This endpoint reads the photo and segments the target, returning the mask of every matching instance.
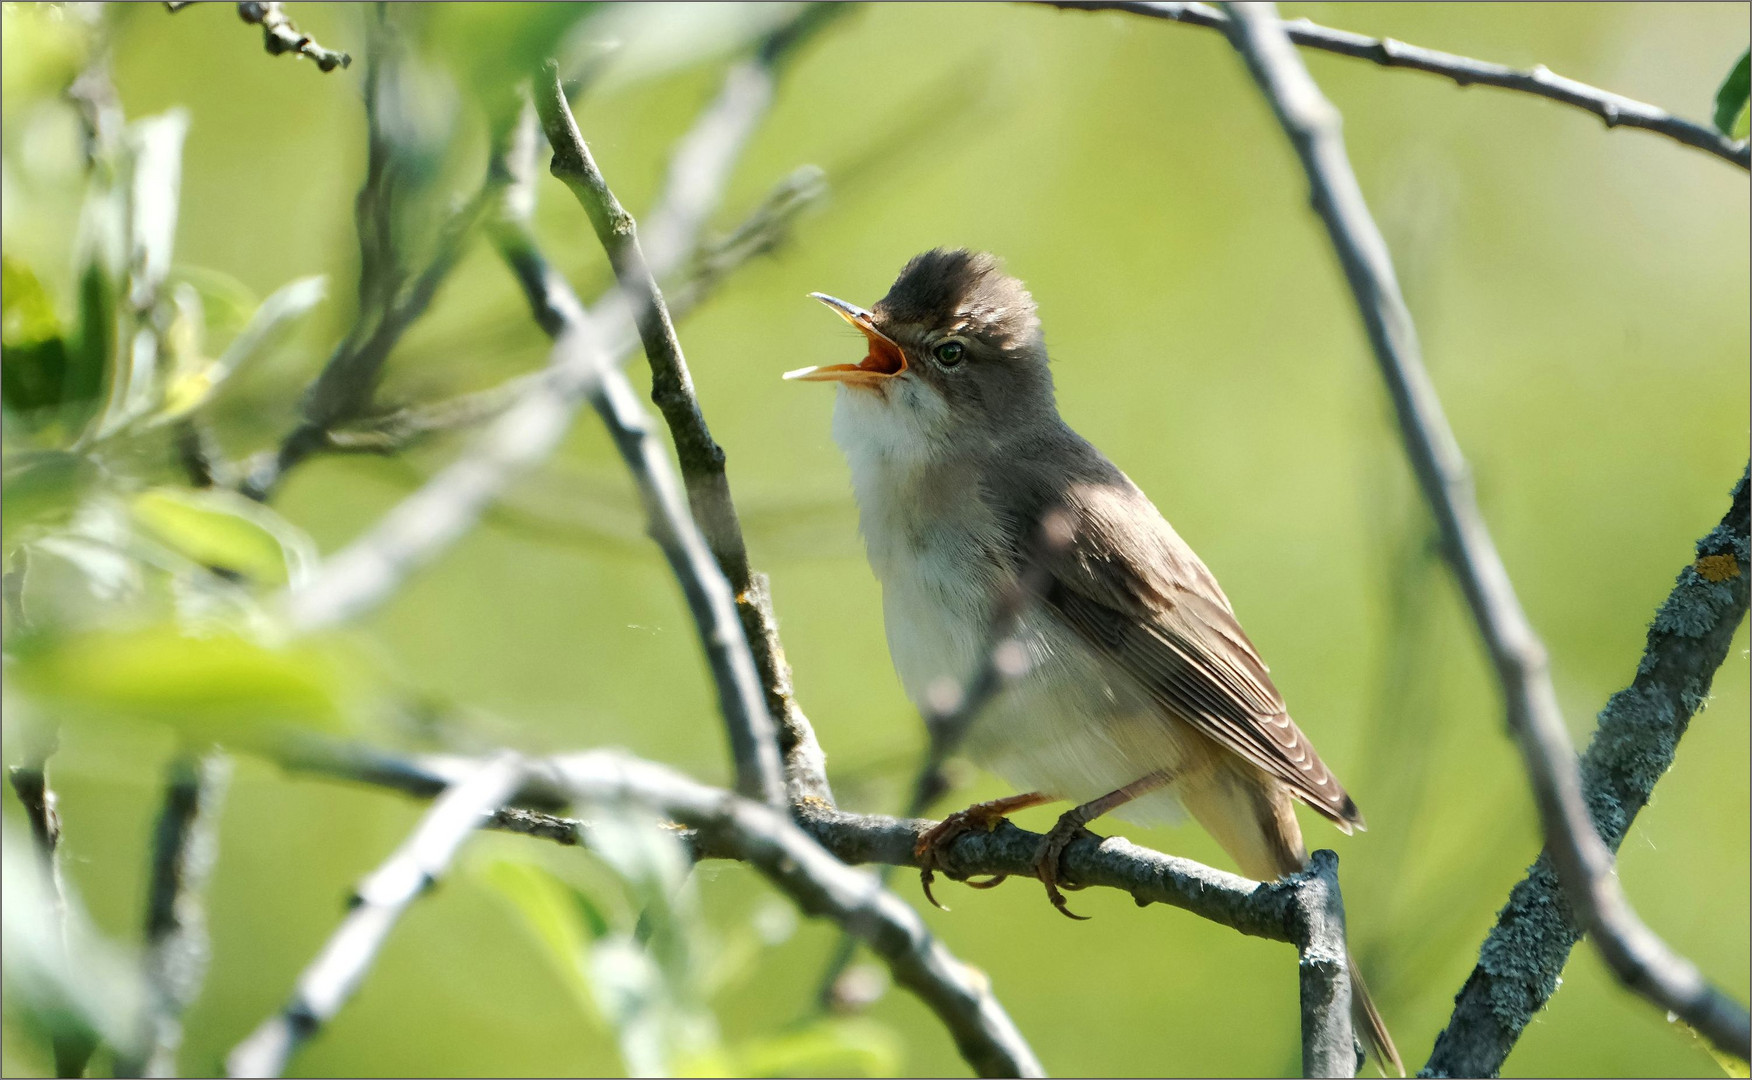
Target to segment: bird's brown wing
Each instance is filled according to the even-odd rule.
[[[1258,653],[1243,632],[1214,577],[1135,486],[1120,476],[1118,482],[1073,485],[1064,504],[1075,542],[1031,557],[1043,558],[1051,579],[1041,600],[1081,636],[1143,685],[1164,709],[1245,760],[1284,782],[1293,794],[1347,831],[1363,822],[1357,808],[1291,718]]]

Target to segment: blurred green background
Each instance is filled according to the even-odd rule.
[[[1371,831],[1346,840],[1306,817],[1310,844],[1340,851],[1352,943],[1407,1061],[1422,1064],[1493,916],[1539,847],[1529,793],[1480,649],[1430,543],[1371,358],[1291,150],[1220,34],[1138,18],[1013,5],[871,4],[830,26],[791,65],[716,222],[727,227],[798,164],[825,167],[831,196],[783,250],[740,271],[680,329],[705,412],[725,448],[754,563],[769,574],[801,704],[817,726],[840,802],[856,810],[897,810],[924,739],[891,669],[825,388],[780,383],[783,369],[854,359],[855,342],[804,294],[818,289],[870,304],[911,254],[941,244],[998,252],[1038,299],[1066,418],[1133,476],[1219,576],[1297,717],[1368,815]],[[1632,677],[1648,621],[1746,464],[1748,435],[1748,177],[1719,159],[1546,102],[1305,51],[1312,72],[1344,115],[1347,146],[1400,269],[1437,387],[1475,471],[1483,508],[1552,664],[1578,745],[1607,697]],[[113,47],[113,77],[128,119],[188,109],[177,262],[228,274],[258,298],[302,275],[329,274],[330,297],[287,346],[224,390],[210,412],[234,458],[272,445],[292,424],[299,393],[348,324],[357,257],[351,215],[365,160],[359,66],[332,73],[266,54],[229,5],[109,7],[94,32],[37,7],[5,5],[4,245],[67,308],[81,186],[76,121],[56,96],[94,33]],[[718,783],[727,779],[725,740],[689,619],[611,445],[587,413],[554,461],[513,490],[500,511],[343,640],[410,697],[432,702],[454,744],[554,750],[620,745]],[[983,969],[1051,1072],[1092,1075],[1290,1074],[1298,1061],[1295,964],[1291,949],[1099,891],[1076,897],[1091,923],[1067,923],[1024,881],[982,894],[947,885],[942,913],[896,881],[958,955]],[[295,1074],[599,1074],[623,1069],[613,1039],[581,1011],[541,944],[486,879],[495,861],[532,859],[588,882],[588,855],[484,834],[441,888],[413,908],[352,1005],[294,1063]],[[244,754],[225,805],[212,895],[213,968],[189,1017],[183,1068],[201,1074],[273,1009],[336,923],[346,891],[406,835],[421,807],[394,795],[299,777]],[[1537,64],[1701,120],[1749,34],[1744,6],[1700,4],[1288,5],[1285,14],[1519,66]],[[1742,1002],[1748,998],[1748,676],[1743,626],[1713,693],[1620,855],[1627,892],[1650,924]],[[65,872],[103,931],[138,941],[150,833],[171,736],[149,729],[70,725],[50,766],[65,822]],[[669,146],[714,92],[748,24],[784,16],[758,4],[732,18],[681,5],[665,13],[669,50],[576,101],[579,123],[621,200],[638,214],[658,190]],[[543,363],[547,349],[501,263],[479,242],[390,360],[382,398],[418,402],[492,384]],[[1695,1039],[1616,985],[1586,946],[1505,1067],[1511,1075],[1693,1075],[1718,1069]],[[726,954],[766,937],[711,1001],[728,1042],[779,1031],[807,1014],[833,929],[806,921],[790,934],[759,876],[739,865],[705,864],[695,872],[712,937]],[[295,473],[273,506],[331,553],[457,452],[454,436],[397,459],[323,457]],[[860,1035],[906,1075],[963,1074],[952,1043],[914,998],[891,990]],[[607,280],[604,259],[576,202],[544,176],[536,232],[586,294]],[[365,7],[293,3],[288,12],[324,45],[362,52]],[[484,156],[481,122],[464,98],[450,159],[458,193],[472,189]],[[1141,843],[1227,866],[1199,830],[1110,827]],[[49,1070],[48,1052],[9,1015],[2,1061],[8,1076]],[[366,718],[366,737],[413,746],[419,737]],[[955,803],[1005,793],[972,770]],[[1018,819],[1041,829],[1058,808]]]

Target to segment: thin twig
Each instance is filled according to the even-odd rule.
[[[1525,70],[1415,46],[1389,38],[1377,38],[1315,24],[1304,18],[1283,23],[1284,31],[1293,44],[1369,61],[1384,66],[1417,70],[1448,78],[1463,88],[1475,84],[1532,94],[1586,111],[1602,119],[1608,128],[1623,126],[1650,131],[1711,154],[1743,168],[1752,168],[1752,150],[1747,141],[1730,139],[1708,126],[1679,118],[1658,107],[1554,74],[1542,65]],[[1043,0],[1051,7],[1089,11],[1113,10],[1226,31],[1229,19],[1220,11],[1200,2],[1149,2],[1145,0]]]
[[[1537,802],[1547,844],[1571,907],[1621,981],[1662,1008],[1680,1016],[1722,1048],[1740,1053],[1747,1042],[1747,1013],[1704,982],[1694,965],[1673,953],[1636,918],[1613,871],[1613,856],[1590,824],[1575,758],[1550,677],[1545,651],[1522,609],[1475,500],[1469,472],[1424,367],[1413,323],[1399,290],[1385,244],[1367,206],[1343,146],[1338,114],[1309,75],[1270,4],[1230,4],[1231,36],[1301,159],[1310,182],[1314,209],[1324,224],[1346,274],[1370,342],[1393,399],[1406,451],[1442,534],[1446,553],[1491,657]]]
[[[1722,522],[1697,542],[1695,560],[1684,568],[1649,628],[1645,650],[1630,686],[1613,695],[1599,716],[1597,729],[1581,761],[1582,787],[1595,827],[1615,853],[1657,782],[1671,764],[1691,718],[1707,703],[1712,677],[1729,653],[1733,637],[1749,606],[1748,477],[1741,477]],[[1555,990],[1571,949],[1582,933],[1565,900],[1548,855],[1542,854],[1515,888],[1480,950],[1480,960],[1457,996],[1455,1010],[1422,1072],[1428,1076],[1496,1076],[1525,1026]]]
[[[146,1043],[141,1060],[118,1060],[116,1075],[159,1077],[177,1076],[177,1054],[183,1039],[182,1015],[198,994],[207,969],[210,953],[203,896],[217,854],[217,817],[230,772],[230,760],[216,750],[201,758],[180,754],[169,767],[164,800],[155,831],[145,930]]]
[[[359,309],[354,323],[303,396],[300,422],[282,441],[277,451],[265,454],[252,464],[240,488],[245,495],[265,501],[292,468],[329,447],[331,430],[368,413],[387,358],[408,328],[426,312],[437,292],[466,249],[469,238],[485,212],[497,204],[510,178],[493,161],[479,188],[441,223],[433,250],[424,267],[408,281],[401,261],[394,198],[396,146],[385,126],[386,95],[401,92],[393,71],[400,47],[380,5],[372,26],[371,50],[364,82],[368,148],[366,176],[356,199],[356,229],[360,251]]]
[[[325,48],[309,36],[301,32],[284,12],[280,3],[249,1],[237,3],[238,15],[244,22],[262,26],[265,50],[272,56],[289,52],[312,60],[322,72],[329,72],[338,67],[344,69],[350,65],[351,57],[345,52]]]
[[[233,1050],[225,1063],[230,1076],[279,1076],[297,1049],[338,1013],[362,981],[391,930],[408,907],[444,874],[460,846],[476,828],[517,790],[523,778],[524,764],[513,754],[501,754],[446,790],[401,847],[356,889],[354,906],[311,965],[303,972],[285,1009],[267,1020]]]
[[[68,918],[66,894],[60,862],[61,823],[56,804],[56,795],[48,781],[47,761],[57,747],[58,737],[51,731],[42,746],[31,747],[25,763],[9,768],[9,780],[29,822],[35,854],[41,867],[46,888],[47,914],[52,939],[64,955],[67,949]],[[51,1037],[57,1077],[80,1077],[95,1047],[89,1040],[71,1032],[57,1032]]]
[[[668,311],[637,238],[636,225],[612,193],[579,132],[560,83],[557,64],[548,63],[537,81],[535,104],[554,154],[549,170],[570,188],[583,206],[609,258],[623,294],[635,305],[635,320],[652,372],[652,396],[668,424],[686,482],[693,518],[715,561],[713,578],[723,581],[731,626],[724,625],[718,608],[717,581],[708,581],[696,570],[683,577],[684,590],[704,592],[712,607],[713,626],[706,645],[712,657],[721,706],[729,731],[739,791],[775,806],[785,805],[786,793],[775,722],[768,709],[765,689],[734,606],[737,593],[746,590],[751,578],[745,545],[725,474],[725,456],[707,427]]]
[[[864,940],[888,965],[896,982],[910,989],[942,1020],[964,1057],[980,1076],[1044,1076],[1042,1067],[1018,1029],[992,993],[988,979],[959,961],[931,934],[916,911],[886,890],[869,874],[852,869],[826,851],[777,809],[699,784],[664,767],[605,751],[554,759],[543,771],[575,799],[596,803],[632,802],[656,811],[698,831],[700,844],[755,866],[809,914],[829,918]]]

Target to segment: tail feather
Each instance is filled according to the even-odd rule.
[[[1349,968],[1352,990],[1352,1016],[1356,1035],[1380,1065],[1384,1072],[1396,1072],[1399,1077],[1406,1077],[1406,1071],[1403,1062],[1357,966],[1354,958],[1349,958]]]
[[[1305,869],[1308,858],[1288,789],[1238,760],[1229,768],[1218,767],[1207,774],[1186,777],[1175,788],[1187,810],[1227,851],[1244,874],[1267,882]],[[1355,1034],[1383,1069],[1405,1077],[1404,1064],[1353,959],[1348,963],[1352,986],[1352,1011]]]

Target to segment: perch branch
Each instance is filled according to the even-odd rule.
[[[1296,45],[1365,60],[1384,66],[1412,69],[1448,78],[1461,87],[1477,84],[1535,95],[1586,111],[1602,119],[1608,128],[1623,126],[1650,131],[1745,168],[1752,168],[1752,149],[1746,140],[1733,140],[1707,126],[1677,117],[1658,107],[1555,74],[1542,65],[1524,70],[1416,46],[1388,38],[1377,38],[1315,24],[1304,18],[1283,23],[1284,34]],[[1149,2],[1145,0],[1046,0],[1050,7],[1090,11],[1113,10],[1229,32],[1229,19],[1223,12],[1200,2]]]
[[[560,83],[557,66],[550,61],[537,81],[535,105],[554,155],[549,170],[569,187],[584,208],[620,282],[620,295],[635,306],[634,321],[653,373],[652,397],[669,426],[687,488],[693,518],[713,557],[733,616],[736,595],[747,592],[752,582],[745,545],[725,474],[725,454],[712,437],[703,417],[671,318],[638,240],[634,220],[619,204],[596,165],[578,129]],[[691,592],[709,588],[714,612],[714,633],[723,643],[709,641],[724,716],[728,726],[740,791],[779,807],[785,804],[786,793],[775,721],[768,709],[765,686],[747,644],[750,636],[738,618],[728,627],[717,619],[717,585],[696,571],[683,585]]]
[[[448,788],[401,847],[356,889],[353,907],[316,959],[301,975],[288,1004],[235,1047],[225,1063],[230,1076],[270,1077],[280,1075],[297,1049],[338,1013],[365,977],[384,941],[407,908],[442,876],[465,839],[520,786],[524,767],[517,756],[503,753]]]
[[[1423,364],[1413,322],[1398,288],[1386,245],[1367,207],[1343,146],[1339,115],[1309,75],[1270,4],[1230,4],[1231,39],[1263,91],[1308,174],[1314,209],[1326,228],[1349,283],[1378,364],[1391,393],[1408,457],[1443,537],[1447,557],[1494,664],[1512,730],[1521,749],[1550,852],[1569,903],[1620,980],[1662,1008],[1677,1014],[1718,1045],[1738,1053],[1745,1045],[1746,1011],[1725,1003],[1689,962],[1673,953],[1636,918],[1613,871],[1613,856],[1590,824],[1573,749],[1564,726],[1543,647],[1523,611],[1475,500],[1469,472]]]
[[[1334,1008],[1348,992],[1348,971],[1323,962],[1342,951],[1343,924],[1336,875],[1337,857],[1328,851],[1315,851],[1308,870],[1271,883],[1256,882],[1185,859],[1139,847],[1120,837],[1082,836],[1066,847],[1062,864],[1067,876],[1085,886],[1123,890],[1141,907],[1161,902],[1247,935],[1296,945],[1303,958],[1304,1007],[1321,1026],[1323,1045],[1354,1056],[1347,1008]],[[339,747],[314,742],[280,760],[289,770],[430,798],[478,766],[471,758],[443,755],[408,757],[364,746]],[[793,824],[843,863],[918,868],[915,846],[935,821],[851,813],[819,800],[792,806]],[[990,833],[974,831],[954,839],[938,856],[938,867],[955,880],[999,875],[1030,876],[1042,836],[1005,821]],[[534,769],[508,809],[539,821],[566,822],[550,815],[576,796],[548,770]],[[747,860],[748,855],[709,829],[696,827],[689,839],[695,857]],[[1309,1076],[1332,1068],[1332,1054],[1312,1048],[1303,1064]],[[559,826],[510,830],[558,840]],[[591,753],[586,759],[628,763],[621,755]],[[698,824],[670,805],[662,809],[687,825]],[[1347,1056],[1338,1075],[1352,1075],[1356,1058]],[[660,766],[632,763],[641,769],[672,776]]]
[[[1718,525],[1696,543],[1696,559],[1683,569],[1650,626],[1645,650],[1631,684],[1608,700],[1580,766],[1583,791],[1595,829],[1615,853],[1661,775],[1669,768],[1691,719],[1706,704],[1713,675],[1725,659],[1748,606],[1748,517],[1748,480],[1744,475],[1732,494],[1730,509]],[[1434,1076],[1496,1076],[1527,1023],[1554,993],[1571,949],[1583,934],[1562,893],[1549,856],[1542,853],[1512,893],[1480,950],[1479,961],[1456,998],[1456,1008],[1423,1071]]]
[[[160,1077],[177,1076],[177,1054],[183,1038],[182,1015],[198,994],[210,956],[203,896],[217,853],[217,818],[230,773],[230,762],[217,750],[201,758],[181,754],[170,763],[164,800],[155,830],[145,929],[145,1046],[142,1060],[118,1062],[117,1075]]]

